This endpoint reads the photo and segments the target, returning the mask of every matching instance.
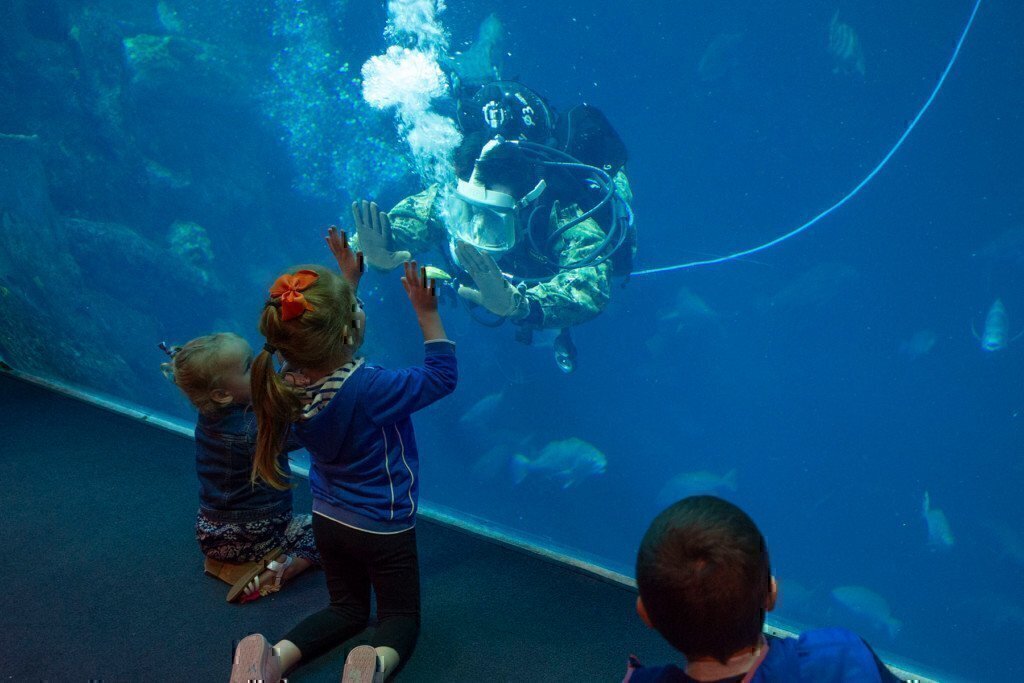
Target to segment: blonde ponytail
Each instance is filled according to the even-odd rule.
[[[318,276],[313,283],[302,289],[303,298],[309,302],[304,311],[285,321],[282,316],[281,298],[271,298],[265,305],[259,321],[259,331],[292,367],[322,370],[337,368],[352,357],[350,351],[345,345],[344,331],[351,321],[351,314],[355,305],[354,291],[344,278],[320,266],[301,266],[299,270],[313,271]],[[278,456],[284,448],[290,426],[302,417],[301,392],[285,382],[276,371],[271,353],[264,349],[254,359],[251,374],[251,390],[258,430],[257,446],[251,478],[254,483],[260,478],[274,488],[285,489],[284,474],[278,463]]]

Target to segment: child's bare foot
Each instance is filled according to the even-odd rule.
[[[267,568],[243,588],[242,602],[252,601],[262,596],[279,590],[288,580],[309,568],[312,563],[306,559],[282,554],[274,561],[269,563]]]

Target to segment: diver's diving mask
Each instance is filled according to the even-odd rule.
[[[546,184],[542,178],[533,189],[520,199],[506,193],[487,188],[477,177],[477,172],[475,167],[469,182],[459,179],[449,207],[449,229],[453,238],[466,242],[483,251],[500,254],[509,250],[515,245],[517,236],[517,215],[521,209],[537,199],[544,191]],[[502,141],[498,138],[487,143],[481,152],[480,160]]]

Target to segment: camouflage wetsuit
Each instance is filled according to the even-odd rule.
[[[611,262],[557,272],[540,258],[536,257],[528,239],[518,239],[514,248],[496,260],[502,272],[513,274],[512,284],[517,284],[516,278],[551,277],[545,281],[530,286],[524,291],[531,308],[529,314],[515,323],[538,328],[566,328],[588,321],[602,311],[610,297]],[[388,213],[391,225],[391,250],[406,250],[414,254],[423,254],[435,247],[448,257],[449,236],[439,214],[437,185],[401,201]],[[571,264],[587,257],[607,235],[592,217],[565,231],[557,240],[549,258],[556,254],[560,264]],[[581,215],[584,211],[575,203],[559,205],[556,221],[559,227]],[[626,176],[620,171],[614,178],[620,196],[628,203],[632,203],[632,193]],[[529,217],[529,208],[524,211],[524,221]],[[545,243],[537,234],[536,239],[538,245]],[[549,234],[555,229],[549,220]]]

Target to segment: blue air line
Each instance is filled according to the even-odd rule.
[[[895,144],[869,174],[844,196],[834,204],[797,228],[770,241],[755,247],[720,257],[656,268],[634,271],[632,277],[679,270],[700,266],[716,264],[738,259],[768,249],[801,233],[831,214],[850,200],[881,171],[905,141],[936,97],[956,61],[965,40],[980,7],[981,0],[976,0],[974,7],[951,56],[950,60],[930,95],[920,110],[906,128]]]

